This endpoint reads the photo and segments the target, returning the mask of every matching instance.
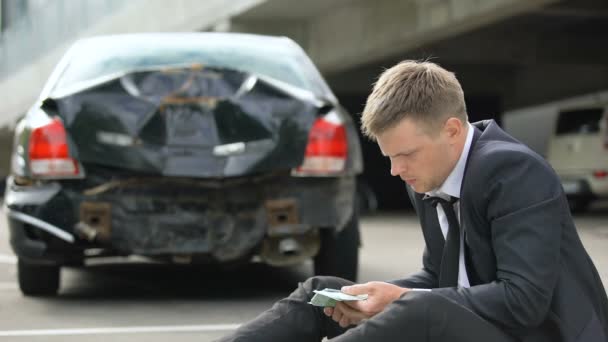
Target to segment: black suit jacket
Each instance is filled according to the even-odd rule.
[[[437,288],[438,276],[443,240],[435,208],[422,201],[422,196],[407,188],[420,220],[426,244],[422,270],[408,278],[393,282],[404,287],[433,288],[435,292],[459,303],[523,341],[606,342],[608,338],[608,303],[605,290],[596,269],[578,237],[559,178],[543,158],[501,130],[493,120],[474,123],[475,131],[465,170],[460,197],[461,226],[465,233],[467,269],[471,283],[471,288]]]

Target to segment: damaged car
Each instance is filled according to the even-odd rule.
[[[359,230],[355,193],[357,176],[362,170],[362,159],[356,127],[303,50],[289,38],[229,33],[170,33],[103,36],[78,40],[58,63],[36,102],[16,127],[10,174],[8,178],[4,204],[10,232],[10,243],[18,258],[18,282],[24,295],[54,295],[59,291],[61,266],[84,265],[89,258],[135,255],[169,263],[235,265],[259,260],[273,266],[290,266],[313,259],[314,274],[357,278]]]

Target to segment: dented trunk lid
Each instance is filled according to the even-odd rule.
[[[311,93],[273,79],[229,69],[190,66],[184,67],[132,72],[54,99],[57,114],[61,117],[76,149],[78,159],[84,164],[94,164],[125,169],[141,173],[171,176],[217,178],[239,176],[293,168],[301,164],[308,139],[308,133],[317,114],[319,105]]]

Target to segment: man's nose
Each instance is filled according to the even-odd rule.
[[[396,163],[391,161],[391,167],[390,172],[392,176],[398,176],[405,171],[405,165],[402,164],[404,163]]]

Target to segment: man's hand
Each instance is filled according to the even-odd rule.
[[[350,301],[338,302],[334,308],[328,307],[324,308],[324,313],[345,328],[350,325],[357,324],[364,320],[369,318],[384,310],[385,307],[410,289],[383,282],[367,282],[369,283],[342,287],[341,291],[347,294],[353,295],[368,294],[368,299],[361,301]]]

